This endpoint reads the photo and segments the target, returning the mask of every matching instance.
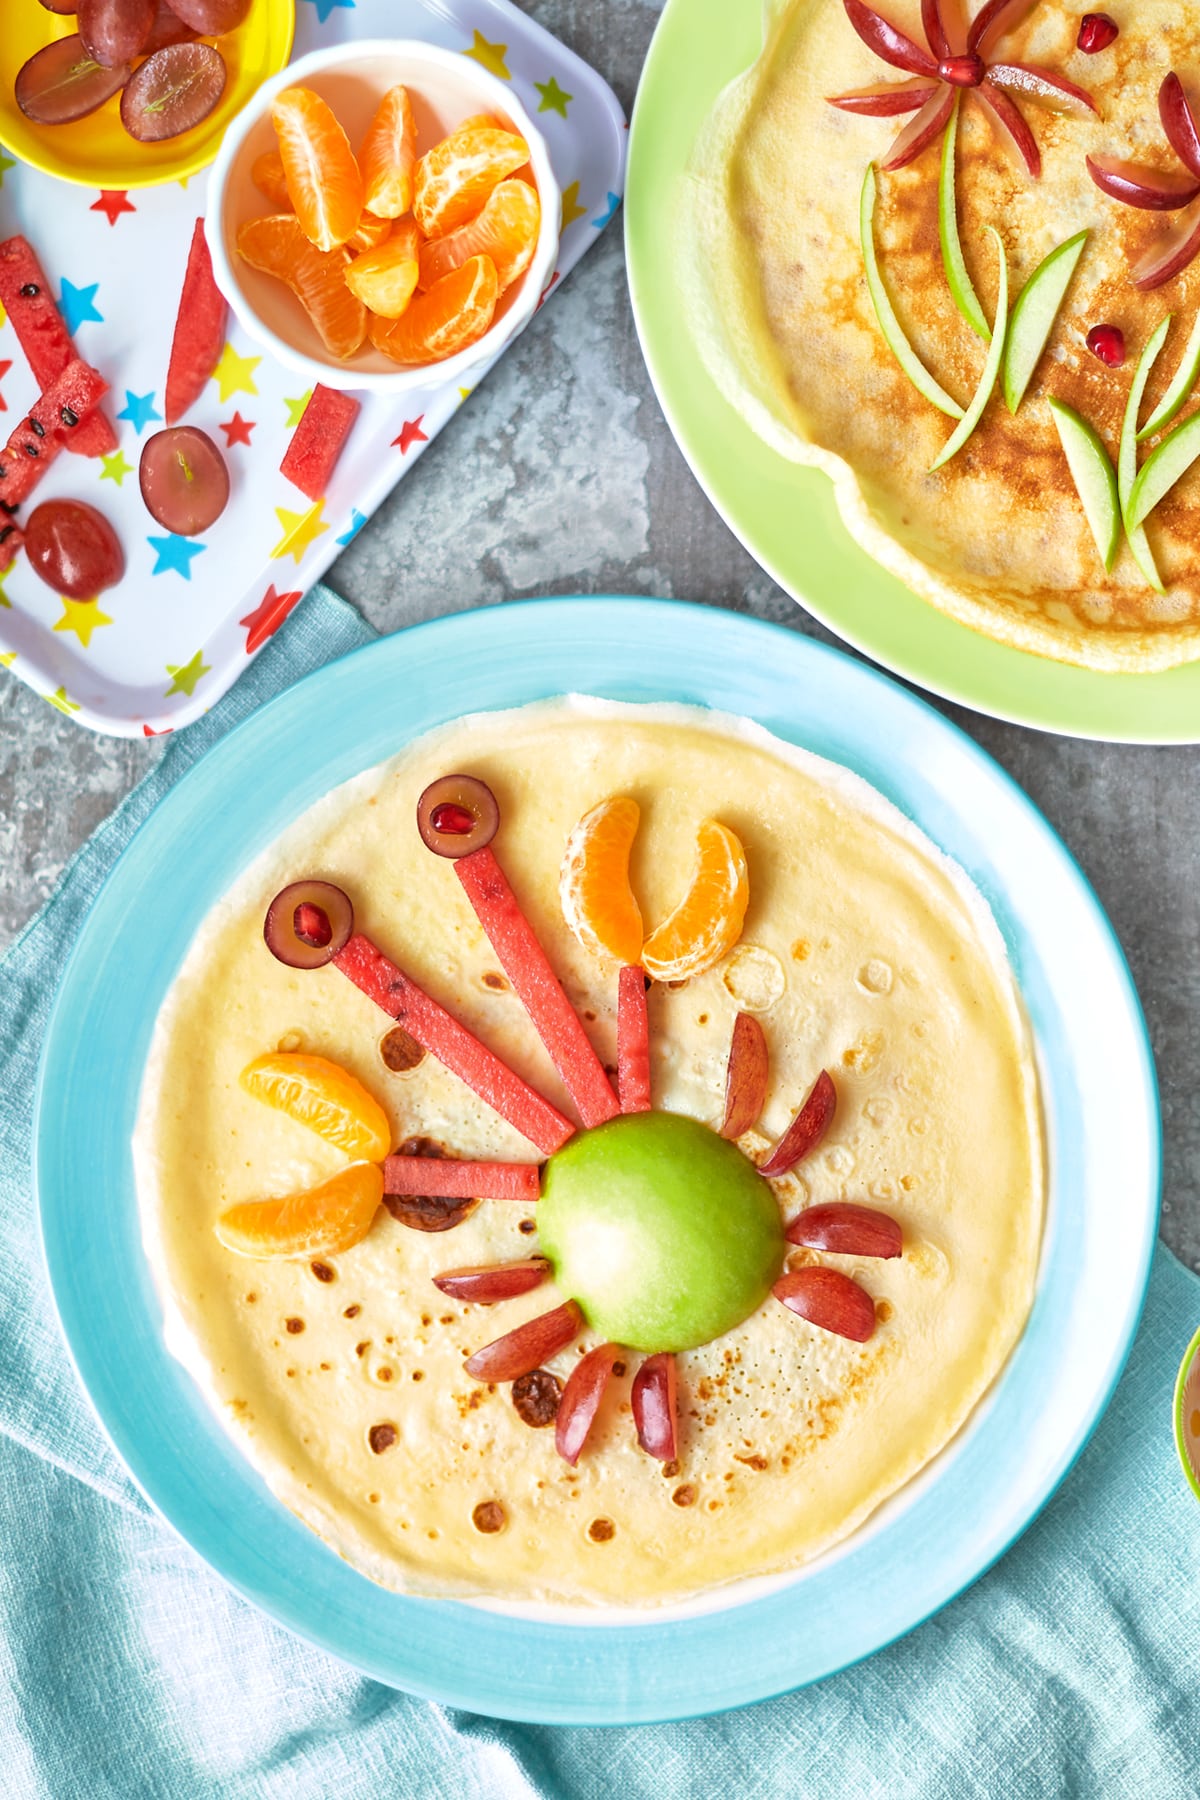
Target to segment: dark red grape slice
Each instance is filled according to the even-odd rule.
[[[481,780],[465,774],[451,774],[440,778],[426,788],[418,801],[417,824],[422,840],[431,851],[443,857],[459,859],[490,844],[499,826],[499,808],[492,790]]]
[[[173,9],[179,18],[201,36],[218,36],[236,29],[250,12],[251,0],[172,0]]]
[[[197,34],[179,18],[165,0],[157,0],[157,11],[150,33],[143,47],[146,56],[152,55],[159,50],[174,45],[193,41]]]
[[[227,71],[224,59],[215,47],[197,42],[170,45],[149,57],[126,83],[121,100],[121,119],[128,133],[139,142],[158,142],[183,134],[200,124],[217,106],[225,87]]]
[[[126,64],[142,51],[155,20],[157,0],[78,0],[77,11],[79,35],[86,51],[106,69]]]
[[[179,426],[155,434],[145,443],[140,462],[139,475],[142,497],[153,518],[167,530],[181,536],[193,536],[209,528],[221,514],[228,502],[230,487],[228,470],[222,453],[211,438],[197,427]]]
[[[273,956],[287,966],[308,970],[319,968],[332,961],[352,935],[354,919],[352,903],[343,889],[316,878],[291,883],[277,894],[268,907],[264,923],[264,939]]]
[[[24,528],[26,553],[35,572],[60,595],[76,599],[90,599],[120,581],[124,571],[124,555],[115,531],[103,514],[88,504],[71,500],[50,500],[42,503],[34,510]]]
[[[550,1265],[545,1258],[536,1257],[503,1264],[478,1265],[447,1271],[432,1278],[435,1286],[450,1297],[477,1304],[490,1305],[533,1290],[547,1278]]]
[[[560,1455],[573,1467],[578,1461],[620,1354],[617,1344],[605,1343],[588,1352],[570,1374],[562,1395],[556,1419],[556,1447]]]
[[[79,36],[75,34],[47,45],[24,63],[18,72],[15,83],[15,98],[20,109],[27,117],[40,124],[54,125],[72,122],[95,111],[123,87],[130,77],[130,65],[122,64],[110,69],[103,67],[88,55]]]
[[[475,1352],[463,1365],[465,1373],[482,1382],[500,1382],[511,1381],[534,1370],[574,1340],[583,1328],[582,1312],[576,1302],[568,1301],[551,1312],[538,1316]]]
[[[836,1090],[828,1073],[822,1070],[807,1098],[782,1137],[765,1160],[759,1164],[759,1173],[769,1177],[785,1174],[798,1162],[815,1148],[827,1131],[836,1111]]]
[[[901,1227],[891,1216],[877,1209],[852,1202],[826,1202],[807,1208],[788,1225],[785,1235],[790,1243],[834,1254],[889,1259],[903,1254],[903,1237]]]
[[[630,1400],[640,1448],[663,1462],[675,1460],[677,1453],[677,1374],[674,1354],[663,1352],[647,1357],[640,1367],[632,1386]]]
[[[786,1273],[775,1282],[771,1292],[780,1302],[815,1326],[856,1342],[866,1342],[874,1333],[876,1321],[875,1305],[869,1294],[856,1282],[841,1272],[823,1265],[814,1265]]]

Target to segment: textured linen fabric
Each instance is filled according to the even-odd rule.
[[[608,1730],[519,1727],[417,1701],[364,1678],[288,1635],[227,1589],[144,1504],[97,1428],[59,1340],[37,1247],[28,1161],[34,1085],[44,1024],[62,961],[104,876],[163,791],[228,727],[309,668],[369,640],[370,628],[332,594],[316,591],[215,710],[168,744],[160,763],[72,862],[50,902],[0,964],[0,1796],[32,1800],[223,1800],[230,1795],[292,1800],[488,1800],[549,1796],[583,1800],[734,1800],[778,1796],[933,1800],[1137,1796],[1166,1800],[1200,1794],[1200,1511],[1175,1462],[1169,1415],[1173,1373],[1200,1316],[1200,1283],[1160,1247],[1132,1361],[1094,1440],[1044,1514],[990,1574],[918,1631],[861,1665],[804,1691],[750,1709],[685,1724]]]

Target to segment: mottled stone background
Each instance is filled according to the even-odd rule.
[[[692,479],[663,422],[642,364],[628,304],[619,219],[332,570],[331,583],[385,632],[429,617],[527,594],[617,591],[684,597],[724,605],[824,636],[755,565],[718,520]],[[1091,744],[1044,736],[945,708],[1012,772],[1066,840],[1094,884],[1124,944],[1149,1018],[1162,1089],[1166,1136],[1165,1237],[1186,1260],[1200,1267],[1200,941],[1200,748],[1145,749]],[[12,677],[0,674],[0,946],[8,942],[48,896],[66,859],[153,761],[155,746],[96,736],[69,723]],[[628,111],[659,8],[656,0],[528,0],[524,8],[605,73]],[[1096,1119],[1097,1133],[1119,1128],[1118,1120]]]

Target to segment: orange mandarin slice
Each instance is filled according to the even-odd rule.
[[[494,126],[473,124],[469,128],[459,129],[423,155],[415,167],[413,210],[418,225],[427,237],[441,237],[455,230],[481,210],[493,188],[528,160],[528,148],[519,136]]]
[[[277,151],[263,153],[256,158],[251,169],[251,176],[255,185],[277,212],[288,212],[293,210],[281,156]]]
[[[389,240],[353,258],[345,270],[345,281],[353,293],[376,315],[385,319],[397,319],[404,313],[417,286],[419,265],[404,240]]]
[[[641,914],[629,882],[629,858],[641,815],[637,803],[627,796],[613,796],[592,807],[570,833],[560,874],[560,902],[566,923],[584,949],[594,954],[611,957],[622,965],[641,962],[644,932]]]
[[[295,87],[282,90],[273,101],[272,114],[289,195],[305,236],[320,250],[327,252],[346,242],[357,228],[364,206],[362,178],[346,134],[326,102],[309,88]]]
[[[413,197],[413,172],[416,150],[416,129],[408,93],[402,85],[395,85],[385,94],[368,128],[361,145],[358,159],[364,185],[364,204],[373,214],[390,219],[399,218],[410,210]]]
[[[275,1052],[258,1057],[242,1070],[239,1083],[249,1094],[305,1126],[352,1157],[380,1163],[391,1151],[392,1131],[383,1108],[354,1076],[330,1060],[312,1054]]]
[[[285,281],[297,296],[330,353],[345,360],[362,347],[367,331],[367,313],[361,301],[349,290],[344,279],[347,257],[343,249],[325,253],[316,249],[306,238],[294,214],[276,214],[246,222],[239,230],[237,244],[240,255],[253,267]]]
[[[750,894],[744,849],[734,833],[714,819],[708,819],[698,829],[696,869],[688,893],[665,922],[644,942],[641,964],[652,978],[661,982],[686,979],[712,968],[739,939]]]
[[[462,264],[470,255],[485,254],[495,263],[501,293],[529,266],[536,246],[540,223],[540,204],[536,190],[519,179],[507,179],[493,189],[479,215],[447,236],[424,243],[420,252],[420,286],[426,288]]]
[[[358,252],[374,249],[387,240],[393,227],[390,219],[379,217],[368,210],[364,210],[355,231],[347,241],[345,247],[349,251]]]
[[[444,360],[477,341],[490,328],[499,292],[495,266],[486,256],[475,256],[410,302],[402,316],[394,321],[370,319],[370,341],[379,350],[400,364],[419,365]]]
[[[213,1228],[222,1245],[235,1253],[260,1260],[298,1258],[339,1254],[366,1237],[383,1196],[383,1171],[371,1162],[356,1162],[317,1187],[298,1194],[232,1206],[219,1216]]]

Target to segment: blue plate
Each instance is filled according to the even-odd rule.
[[[1029,1523],[1071,1466],[1112,1392],[1138,1320],[1157,1223],[1159,1126],[1152,1064],[1140,1009],[1122,953],[1085,879],[1044,820],[993,761],[939,715],[873,669],[789,631],[674,601],[545,600],[450,617],[383,640],[297,684],[225,737],[173,788],[130,845],[93,907],[68,965],[48,1032],[37,1105],[36,1174],[44,1249],[60,1317],[82,1381],[112,1442],[146,1497],[219,1574],[282,1624],[381,1681],[461,1707],[513,1718],[558,1723],[630,1723],[704,1714],[764,1698],[828,1675],[911,1629],[985,1570]],[[696,702],[751,716],[779,736],[847,765],[879,788],[970,872],[996,911],[1024,994],[1041,1058],[1051,1163],[1051,1202],[1036,1303],[1027,1330],[995,1388],[950,1449],[843,1547],[771,1592],[723,1593],[707,1612],[600,1626],[396,1597],[355,1573],[273,1499],[161,1341],[161,1313],[141,1248],[130,1151],[141,1074],[158,1006],[202,918],[263,845],[331,787],[393,753],[415,735],[469,711],[510,706],[571,690],[625,700]]]

